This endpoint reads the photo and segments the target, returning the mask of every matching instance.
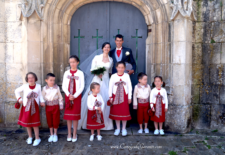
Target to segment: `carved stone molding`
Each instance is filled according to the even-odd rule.
[[[21,16],[26,17],[28,17],[32,15],[35,10],[37,14],[40,19],[43,20],[43,12],[45,5],[47,1],[48,0],[22,0],[21,4],[17,5],[19,6],[20,9],[21,7]]]
[[[171,1],[171,7],[173,10],[171,16],[170,20],[171,18],[171,20],[175,20],[174,19],[179,12],[180,12],[182,16],[189,18],[193,18],[191,19],[196,20],[196,17],[193,10],[194,6],[193,5],[193,0],[175,0]]]

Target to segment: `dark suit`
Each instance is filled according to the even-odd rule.
[[[121,50],[122,57],[121,61],[129,63],[134,67],[132,68],[135,72],[136,68],[136,64],[135,61],[133,57],[132,50],[129,48],[122,47],[122,52]],[[117,59],[115,55],[116,53],[116,48],[114,48],[114,49],[110,51],[109,55],[113,60],[114,65],[113,63],[112,74],[113,74],[117,72],[116,67]],[[130,54],[128,55],[124,54],[128,51]]]

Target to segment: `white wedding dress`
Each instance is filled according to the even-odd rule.
[[[97,67],[102,67],[103,65],[106,69],[102,77],[102,81],[98,76],[94,76],[91,83],[94,82],[96,82],[100,84],[100,93],[104,101],[104,104],[107,104],[107,102],[109,98],[108,92],[109,88],[109,72],[111,72],[113,64],[113,61],[111,57],[107,57],[109,58],[109,62],[104,63],[103,60],[103,54],[99,54],[101,55],[97,55],[93,58],[91,66],[91,70],[92,70]],[[91,95],[90,89],[90,85],[89,85],[83,94],[82,98],[81,107],[81,118],[78,123],[78,130],[82,128],[83,129],[88,129],[86,128],[87,118],[87,109],[88,111],[87,104],[87,99],[89,92]],[[113,125],[113,121],[109,118],[110,108],[110,107],[106,105],[104,110],[103,109],[103,114],[105,126],[106,127],[100,130],[112,130],[114,129]]]

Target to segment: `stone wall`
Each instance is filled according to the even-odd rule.
[[[14,125],[18,118],[19,111],[14,108],[15,99],[14,90],[23,83],[22,68],[23,70],[22,59],[22,50],[21,46],[22,38],[22,22],[18,19],[19,14],[17,4],[17,0],[0,0],[0,86],[0,122],[0,126],[9,126]]]
[[[192,123],[193,127],[199,129],[217,129],[225,132],[225,120],[223,121],[221,117],[225,117],[225,80],[224,76],[225,62],[225,0],[196,0],[195,2],[197,18],[197,21],[193,23],[194,30],[193,37],[193,61],[192,94],[192,109],[193,107]]]

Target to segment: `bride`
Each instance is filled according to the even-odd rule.
[[[104,74],[99,76],[95,75],[90,83],[87,85],[82,97],[81,110],[81,118],[78,123],[78,130],[82,128],[83,129],[88,129],[86,128],[87,118],[87,99],[90,88],[90,84],[93,82],[98,82],[100,85],[100,93],[103,99],[105,104],[107,104],[107,101],[109,98],[108,92],[109,88],[109,72],[111,72],[113,64],[113,61],[111,57],[109,57],[109,54],[111,47],[110,43],[106,42],[102,45],[102,49],[103,53],[94,57],[91,64],[91,70],[95,69],[97,67],[103,67],[103,65],[106,69],[107,70],[103,73]],[[100,130],[110,130],[114,129],[112,120],[109,118],[110,108],[109,106],[105,106],[105,110],[103,112],[104,122],[106,127]]]

